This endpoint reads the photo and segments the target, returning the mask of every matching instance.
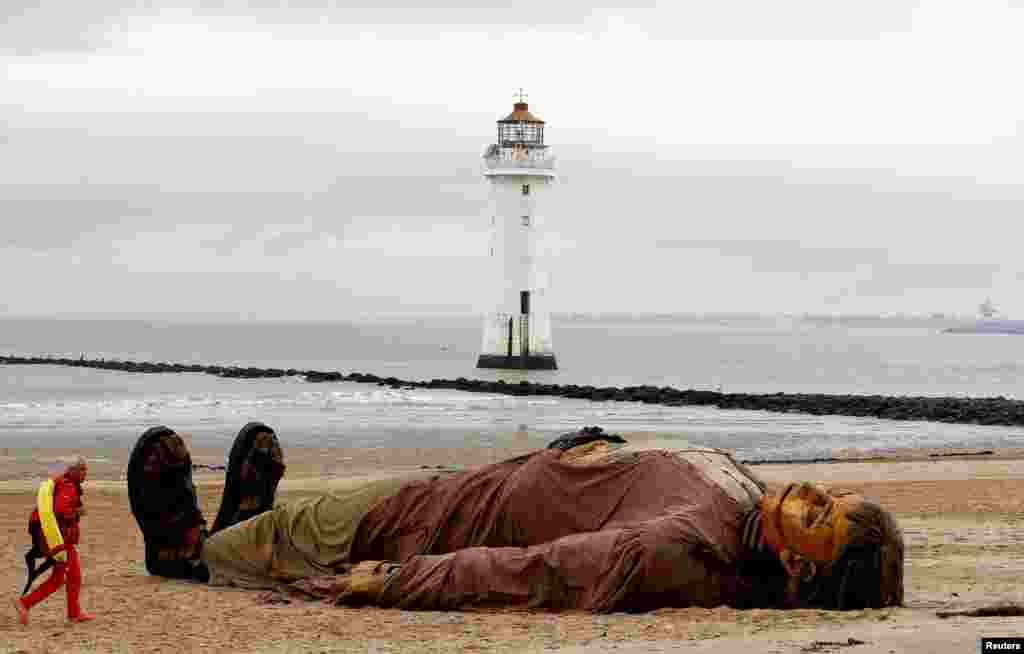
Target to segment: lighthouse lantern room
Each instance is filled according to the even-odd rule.
[[[557,179],[554,156],[544,141],[545,123],[530,112],[525,95],[520,91],[512,112],[497,122],[497,141],[486,148],[483,158],[483,173],[490,186],[489,211],[491,235],[489,253],[489,268],[483,340],[477,368],[556,369],[556,361],[552,347],[550,317],[546,303],[546,279],[538,268],[537,244],[543,225],[542,209],[547,195]]]

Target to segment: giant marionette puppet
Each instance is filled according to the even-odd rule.
[[[842,609],[901,605],[903,598],[903,538],[891,514],[863,497],[804,483],[789,484],[780,492],[768,494],[764,483],[725,452],[710,449],[658,450],[611,449],[613,439],[595,429],[560,438],[551,447],[477,469],[371,482],[349,489],[284,502],[202,540],[198,557],[212,584],[276,590],[332,599],[339,603],[420,609],[451,609],[473,605],[514,605],[599,611],[646,610],[664,606],[807,607]]]

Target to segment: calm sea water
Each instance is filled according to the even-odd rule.
[[[268,323],[194,324],[140,321],[0,320],[0,353],[54,355],[365,372],[411,379],[464,377],[617,386],[644,384],[741,392],[810,392],[909,395],[1004,396],[1024,399],[1024,337],[1001,335],[951,335],[929,325],[908,326],[866,322],[852,327],[791,320],[735,320],[555,322],[553,340],[561,369],[550,372],[483,371],[474,368],[480,337],[480,321],[466,318],[423,318],[359,323]],[[147,375],[43,366],[0,366],[0,442],[6,446],[65,443],[130,444],[143,428],[160,423],[193,433],[196,444],[227,444],[244,421],[260,418],[297,443],[361,446],[488,446],[502,434],[524,430],[540,445],[555,434],[596,423],[612,431],[657,431],[697,444],[731,448],[744,458],[823,456],[846,450],[898,447],[1024,447],[1024,435],[1020,429],[674,407],[536,397],[527,398],[433,390],[394,390],[354,383],[308,384],[298,379],[228,380],[205,375]]]

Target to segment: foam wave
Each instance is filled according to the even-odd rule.
[[[519,430],[523,424],[532,432],[557,433],[594,423],[619,433],[637,431],[676,434],[695,444],[731,449],[743,458],[789,458],[832,455],[842,450],[948,446],[952,443],[966,447],[1024,447],[1024,437],[1012,428],[888,421],[866,418],[769,413],[753,411],[726,411],[705,407],[677,407],[628,403],[598,403],[563,398],[477,394],[446,390],[371,388],[355,383],[311,389],[308,384],[231,382],[217,380],[198,391],[193,388],[141,394],[132,389],[107,392],[98,397],[26,399],[17,397],[0,404],[0,434],[25,433],[40,437],[49,433],[120,434],[127,439],[144,427],[162,423],[226,438],[248,419],[266,420],[298,439],[311,439],[365,447],[394,442],[398,435],[416,439],[416,446],[436,446],[437,431],[477,435],[476,446],[489,447],[494,433]],[[422,442],[424,430],[434,434]]]

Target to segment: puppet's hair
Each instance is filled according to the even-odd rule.
[[[873,501],[866,501],[851,508],[847,515],[849,522],[849,539],[839,560],[832,565],[834,579],[836,583],[835,608],[843,609],[874,608],[902,605],[904,597],[903,577],[904,573],[904,544],[902,532],[892,515]]]

